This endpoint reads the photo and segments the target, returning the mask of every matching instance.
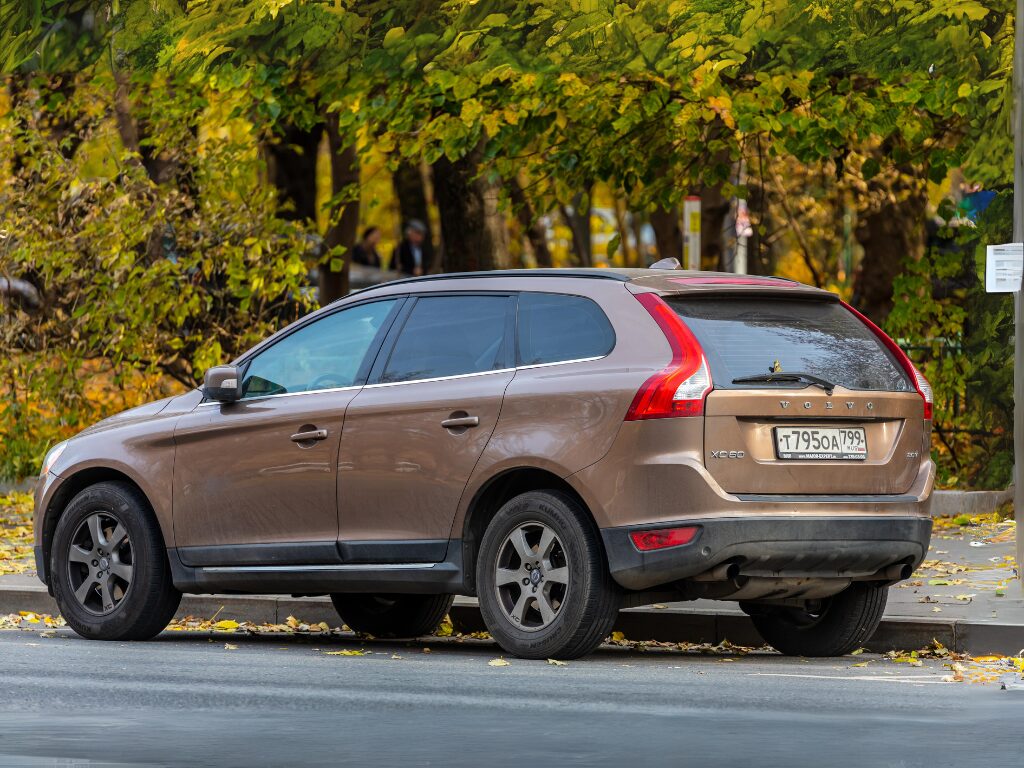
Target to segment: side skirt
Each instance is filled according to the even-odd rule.
[[[445,561],[433,563],[369,563],[202,566],[190,566],[183,563],[176,549],[169,549],[168,553],[174,586],[182,592],[196,594],[233,593],[262,594],[323,594],[335,592],[415,594],[468,594],[463,571],[461,542],[454,541]]]

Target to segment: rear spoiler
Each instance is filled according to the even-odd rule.
[[[751,296],[832,302],[840,302],[840,297],[835,293],[782,278],[722,275],[664,276],[639,278],[627,284],[633,293],[655,292],[698,299],[727,296]]]

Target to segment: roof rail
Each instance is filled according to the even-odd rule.
[[[472,278],[530,277],[551,277],[605,279],[628,283],[632,278],[611,270],[597,268],[540,268],[538,269],[511,269],[444,273],[404,278],[389,282],[388,284],[425,282],[440,280]]]

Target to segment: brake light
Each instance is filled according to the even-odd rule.
[[[634,296],[649,313],[661,329],[670,345],[673,356],[668,366],[648,379],[636,394],[624,420],[628,421],[683,416],[698,416],[703,414],[705,396],[712,388],[712,380],[709,368],[701,347],[696,338],[679,317],[661,297],[651,292]]]
[[[637,531],[631,533],[631,538],[636,548],[641,551],[647,551],[688,544],[694,539],[700,526],[687,526],[677,528]]]
[[[843,306],[861,320],[877,337],[896,359],[907,374],[924,401],[924,420],[931,420],[933,415],[933,391],[928,381],[920,372],[899,345],[871,320],[846,302],[842,302]]]

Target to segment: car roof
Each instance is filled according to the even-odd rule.
[[[406,286],[413,291],[436,289],[446,284],[485,279],[517,278],[541,281],[563,279],[586,279],[615,281],[626,284],[636,292],[655,292],[663,294],[748,294],[752,293],[797,296],[829,300],[837,300],[835,294],[785,278],[706,271],[671,269],[585,268],[540,268],[536,269],[516,269],[447,273],[399,279],[358,291],[351,295],[387,288],[392,290],[399,286]]]

